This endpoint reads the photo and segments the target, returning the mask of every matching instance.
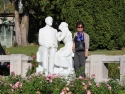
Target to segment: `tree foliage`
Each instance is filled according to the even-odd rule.
[[[0,0],[0,13],[4,13],[5,10],[5,13],[13,13],[14,11],[14,7],[12,3],[10,2],[8,1],[10,0]]]
[[[27,0],[26,2],[25,0],[25,5],[26,3],[29,8],[30,15],[31,13],[33,15],[35,20],[38,21],[39,25],[41,26],[45,25],[44,20],[46,16],[52,16],[54,19],[55,24],[57,24],[58,20],[60,20],[60,15],[61,7],[58,7],[62,5],[60,4],[63,4],[64,1],[54,0]]]
[[[57,28],[61,21],[64,21],[68,23],[69,24],[69,28],[73,34],[76,30],[75,26],[77,21],[83,21],[85,25],[85,32],[87,32],[90,36],[90,50],[105,49],[111,50],[112,49],[120,49],[123,47],[125,47],[125,26],[125,14],[125,0],[81,0],[23,0],[23,4],[28,7],[29,11],[30,14],[34,17],[33,19],[33,23],[30,23],[33,28],[33,26],[37,27],[37,31],[38,33],[38,29],[44,26],[45,25],[44,21],[45,17],[50,15],[51,16],[54,18],[54,27]]]

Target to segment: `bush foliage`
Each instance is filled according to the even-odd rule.
[[[0,76],[0,93],[3,94],[120,94],[125,93],[123,88],[119,84],[116,80],[109,80],[108,82],[104,82],[96,83],[94,82],[94,78],[82,78],[81,76],[77,78],[73,79],[65,79],[65,78],[61,76],[57,76],[56,74],[50,74],[47,76],[44,75],[39,73],[37,74],[30,74],[32,75],[25,77],[27,78],[21,78],[21,76],[19,75],[15,75],[13,71],[10,76],[6,77],[4,77]]]

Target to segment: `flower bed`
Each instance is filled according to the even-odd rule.
[[[62,77],[55,74],[50,75],[46,76],[43,74],[32,74],[29,76],[25,78],[21,78],[21,76],[17,75],[16,75],[13,73],[11,73],[11,75],[7,77],[0,76],[0,94],[124,94],[125,92],[125,91],[122,86],[120,86],[118,82],[115,80],[111,80],[107,82],[96,83],[94,82],[94,78],[91,79],[86,77],[87,78],[83,78],[80,76],[79,78],[65,79]]]

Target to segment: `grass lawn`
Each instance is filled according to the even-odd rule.
[[[31,46],[17,47],[6,48],[4,49],[8,51],[12,54],[36,54],[37,51],[39,47],[39,45],[33,45],[35,46]],[[107,50],[97,50],[95,51],[89,51],[89,55],[96,54],[100,54],[113,55],[125,55],[125,50],[109,50],[111,51]],[[58,49],[63,46],[61,44]]]
[[[89,51],[89,55],[95,54],[99,54],[112,55],[125,55],[125,50],[99,50],[95,51]]]
[[[20,47],[16,47],[4,48],[12,54],[36,54],[37,51],[39,46],[37,45],[33,46],[28,46]]]

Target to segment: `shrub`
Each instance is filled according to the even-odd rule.
[[[96,83],[95,84],[94,79],[86,78],[78,77],[80,78],[73,79],[70,84],[69,84],[64,88],[68,88],[67,91],[62,91],[64,92],[68,92],[63,94],[67,94],[69,91],[73,93],[71,94],[87,94],[85,93],[89,94],[92,93],[93,94],[118,94],[118,93],[120,90],[120,86],[117,81],[111,80],[109,80],[109,82]],[[86,93],[89,92],[90,92],[90,93]]]
[[[1,94],[87,94],[93,93],[91,94],[120,94],[119,92],[123,93],[125,90],[125,89],[121,88],[121,87],[117,81],[118,80],[109,80],[108,82],[104,82],[96,83],[94,80],[94,78],[84,78],[80,76],[80,77],[71,80],[67,79],[64,79],[64,77],[58,76],[55,74],[50,74],[47,76],[44,75],[39,73],[37,74],[30,74],[32,75],[25,77],[27,78],[21,78],[21,76],[19,75],[15,75],[13,71],[10,76],[2,78],[4,77],[0,76],[0,88]]]
[[[11,74],[11,75],[6,78],[2,79],[0,79],[1,80],[0,87],[0,91],[2,91],[1,94],[59,94],[65,85],[67,81],[64,78],[60,77],[59,77],[56,75],[55,74],[46,76],[41,74],[33,74],[29,76],[28,76],[25,78],[21,78],[21,76],[14,75],[14,73]]]

